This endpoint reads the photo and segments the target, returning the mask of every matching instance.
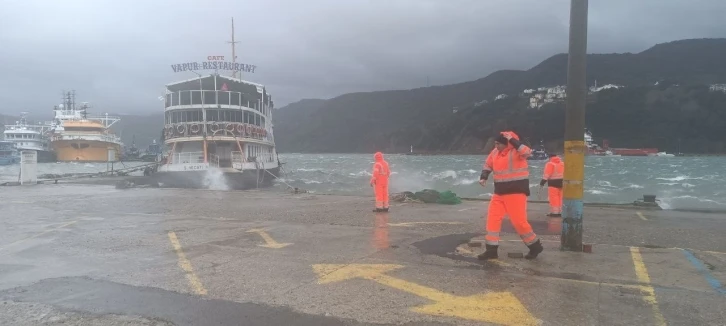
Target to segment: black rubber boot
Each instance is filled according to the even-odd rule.
[[[378,213],[379,213],[383,211],[384,210],[380,208],[376,208],[371,211]]]
[[[497,259],[498,258],[498,254],[497,249],[498,251],[498,245],[492,245],[486,244],[485,247],[486,249],[484,253],[477,256],[478,259],[481,260]]]
[[[535,259],[543,250],[544,249],[539,239],[534,243],[528,246],[529,250],[529,253],[524,257],[527,259]]]
[[[389,212],[389,208],[387,207],[385,208],[384,209],[383,207],[382,212]]]

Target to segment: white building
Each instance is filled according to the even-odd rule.
[[[508,95],[504,94],[498,94],[500,95],[496,96],[494,100],[497,101],[495,100],[499,100],[504,99],[508,97]]]
[[[715,92],[717,91],[724,92],[726,93],[726,84],[711,84],[709,88],[710,91]]]
[[[484,100],[474,103],[474,106],[477,107],[481,106],[488,103],[488,100]]]
[[[596,84],[595,86],[589,88],[590,92],[598,92],[603,90],[612,89],[617,89],[625,87],[621,85],[609,84],[604,85],[599,87],[598,88]]]
[[[537,90],[533,89],[526,89],[522,92],[525,94],[531,94],[535,92]]]

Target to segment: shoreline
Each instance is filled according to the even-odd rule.
[[[38,185],[59,185],[68,184],[118,186],[119,182],[123,181],[127,183],[122,189],[131,188],[183,189],[189,188],[181,188],[159,187],[150,183],[151,179],[143,176],[109,177],[104,176],[100,177],[95,176],[88,178],[60,179],[48,179],[38,180]],[[726,209],[709,209],[685,208],[663,209],[656,203],[644,203],[638,198],[631,203],[610,203],[588,202],[583,203],[585,207],[598,208],[617,208],[631,210],[642,210],[647,211],[654,210],[658,210],[674,212],[687,212],[713,214],[721,214],[726,213]],[[214,191],[237,192],[260,191],[267,192],[296,194],[288,190],[283,191],[271,187],[248,190],[225,190],[193,189],[199,191]],[[368,198],[367,196],[350,194],[320,193],[314,192],[302,192],[299,194],[304,194],[324,196],[340,196],[347,197]],[[471,202],[489,202],[489,198],[460,197],[462,201]],[[528,204],[547,204],[547,201],[539,200],[528,200]],[[0,186],[21,186],[16,182],[3,182]],[[443,206],[448,206],[440,204],[426,204],[424,205]]]
[[[414,153],[403,152],[395,153],[388,153],[384,152],[385,155],[416,156],[461,156],[484,155],[488,154],[488,152],[480,151],[482,152],[463,152],[419,153],[414,152]],[[298,152],[300,153],[290,152],[286,153],[278,152],[278,155],[284,156],[285,155],[366,155],[374,153],[360,152],[351,152],[347,153],[343,152]],[[726,153],[712,154],[703,154],[694,153],[690,154],[685,154],[678,156],[669,157],[667,158],[682,157],[726,157]],[[659,157],[657,156],[612,156],[615,157]],[[606,156],[587,155],[587,156],[598,157],[608,157]],[[561,156],[561,153],[557,154]]]

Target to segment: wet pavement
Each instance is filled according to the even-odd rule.
[[[545,252],[535,261],[507,257],[507,253],[526,253],[526,248],[506,224],[499,260],[483,263],[474,258],[484,249],[480,247],[485,202],[468,202],[452,206],[396,203],[388,214],[372,214],[373,198],[283,194],[266,191],[231,192],[175,189],[120,189],[99,185],[62,184],[21,187],[0,187],[0,325],[514,325],[725,325],[726,315],[726,215],[718,214],[591,207],[585,209],[585,242],[593,244],[593,253],[559,252],[559,232],[548,228],[544,205],[530,204],[530,221],[543,240]]]

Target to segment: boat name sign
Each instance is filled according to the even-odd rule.
[[[183,170],[186,171],[192,171],[207,170],[209,167],[209,163],[185,163],[187,164],[183,164]]]
[[[194,71],[201,70],[221,70],[236,71],[254,73],[257,66],[248,64],[240,63],[236,63],[224,61],[211,61],[191,62],[174,64],[170,65],[174,72]],[[220,58],[218,57],[210,57],[211,58]]]

